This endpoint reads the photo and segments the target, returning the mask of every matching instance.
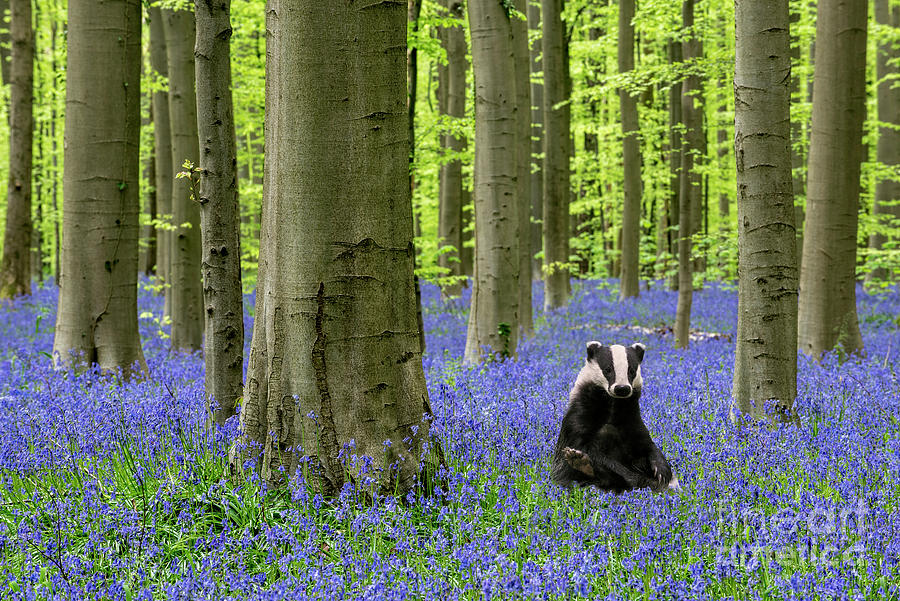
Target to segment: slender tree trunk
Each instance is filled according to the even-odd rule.
[[[531,104],[531,161],[532,165],[530,174],[531,182],[531,233],[530,244],[532,280],[543,280],[541,255],[543,239],[542,227],[543,217],[543,160],[541,156],[543,141],[543,94],[541,54],[542,50],[541,6],[539,0],[529,0],[527,10],[527,22],[529,30],[539,32],[530,45],[530,70],[532,77],[530,82]],[[540,79],[533,76],[540,75]]]
[[[640,223],[641,213],[641,154],[639,137],[638,98],[623,87],[619,91],[622,122],[624,179],[624,197],[622,219],[622,254],[620,278],[620,299],[638,296],[640,291],[639,274]],[[632,23],[635,11],[635,0],[620,0],[619,5],[618,34],[618,65],[619,73],[628,73],[634,69],[634,27]]]
[[[415,147],[415,120],[418,78],[417,73],[417,49],[414,45],[407,48],[407,67],[408,95],[407,100],[408,122],[409,152],[409,183],[411,195],[415,185],[414,169]],[[408,18],[410,31],[414,36],[418,31],[422,0],[408,0]]]
[[[475,136],[475,272],[464,360],[469,363],[482,361],[484,349],[498,357],[515,356],[518,337],[518,300],[519,254],[517,234],[519,226],[516,178],[517,174],[516,152],[517,146],[515,67],[511,19],[503,5],[496,0],[475,0],[468,5],[476,95],[475,110],[476,127]]]
[[[0,0],[0,80],[2,80],[2,85],[7,86],[10,82],[10,34],[9,15],[10,0]]]
[[[355,5],[307,0],[270,0],[267,11],[266,152],[262,239],[255,322],[241,420],[246,452],[257,455],[264,481],[284,484],[301,468],[305,481],[326,494],[337,494],[346,482],[366,487],[362,472],[367,461],[351,461],[351,455],[374,459],[370,472],[381,491],[405,495],[423,474],[433,473],[439,462],[441,448],[429,440],[429,405],[419,345],[414,284],[413,225],[408,183],[408,140],[406,98],[406,5],[381,1],[361,10]]]
[[[32,187],[33,106],[32,101],[33,82],[34,38],[31,14],[31,0],[10,0],[10,30],[11,44],[9,127],[9,174],[7,188],[6,222],[2,258],[0,265],[0,298],[10,298],[31,293],[31,276],[30,253],[32,233],[31,199]]]
[[[172,283],[170,277],[173,233],[170,228],[173,222],[172,196],[174,183],[173,156],[169,107],[169,95],[167,90],[154,90],[151,101],[154,118],[154,143],[156,207],[159,218],[167,227],[160,227],[157,232],[157,275],[164,284],[164,314],[171,317]],[[168,62],[165,35],[164,16],[160,8],[155,4],[149,8],[150,48],[150,65],[159,77],[168,80]]]
[[[792,186],[794,198],[794,221],[796,232],[796,249],[798,274],[801,267],[801,262],[803,241],[802,228],[804,217],[803,203],[802,199],[805,195],[805,181],[803,175],[803,171],[806,158],[801,151],[800,142],[803,136],[803,122],[798,118],[791,118],[791,152],[792,174]],[[801,57],[799,37],[797,33],[800,15],[799,11],[790,14],[791,38],[791,55],[792,67],[795,65],[799,66]],[[792,107],[795,97],[799,103],[802,99],[800,88],[800,76],[792,69],[791,85]]]
[[[900,240],[896,232],[900,229],[900,176],[897,171],[900,160],[900,85],[897,78],[900,73],[897,46],[883,41],[879,46],[877,57],[877,79],[879,83],[877,91],[879,129],[877,147],[877,162],[894,168],[894,175],[881,178],[877,183],[873,211],[881,226],[895,234],[889,237],[881,233],[872,234],[869,239],[869,248],[874,251],[881,250],[886,242]],[[891,9],[889,0],[875,0],[876,21],[880,24],[889,27],[900,28],[900,5],[896,5]],[[879,267],[870,272],[869,278],[878,280],[891,279],[893,275],[885,268]]]
[[[190,178],[180,178],[171,180],[173,224],[175,228],[171,233],[169,280],[172,287],[170,304],[172,325],[171,344],[174,349],[198,350],[202,347],[203,333],[201,271],[201,241],[199,204],[192,199]],[[195,165],[199,165],[199,156],[195,85],[194,47],[195,37],[195,20],[193,11],[165,9],[163,15],[169,82],[169,109],[173,171],[182,171],[182,164],[187,160]]]
[[[232,31],[230,19],[231,0],[212,2],[195,0],[196,28],[195,64],[197,83],[197,119],[202,151],[200,155],[200,185],[199,196],[202,239],[202,263],[205,328],[205,383],[206,399],[212,416],[220,426],[235,413],[236,400],[242,396],[243,376],[243,306],[240,264],[240,213],[238,201],[237,162],[231,83],[230,43]]]
[[[64,166],[64,206],[62,268],[54,345],[55,362],[59,366],[96,362],[106,372],[121,369],[127,374],[147,371],[138,334],[137,305],[137,283],[139,216],[139,173],[141,26],[141,5],[139,0],[112,0],[102,3],[68,2],[68,48]]]
[[[61,246],[60,223],[58,200],[58,184],[57,133],[57,122],[58,116],[56,99],[54,95],[51,100],[50,121],[51,153],[51,199],[53,214],[54,242],[54,266],[53,271],[56,285],[60,282],[61,265],[60,258]],[[56,40],[58,31],[56,21],[52,19],[50,31],[51,72],[56,73],[57,65]],[[56,4],[54,0],[52,7],[56,13]]]
[[[516,195],[518,202],[519,289],[518,300],[518,318],[520,326],[525,335],[531,335],[534,331],[532,308],[532,280],[531,275],[532,265],[530,216],[531,212],[531,105],[530,82],[530,58],[528,42],[528,22],[520,18],[513,18],[512,23],[513,45],[515,65],[516,113],[516,159],[517,163],[516,184]],[[524,16],[527,11],[527,0],[515,0],[516,9]]]
[[[681,164],[682,172],[679,197],[678,277],[679,281],[675,328],[676,345],[681,348],[687,348],[689,340],[693,285],[692,236],[695,232],[694,227],[694,205],[699,205],[702,200],[701,178],[695,167],[704,147],[704,135],[702,125],[702,111],[697,94],[701,86],[699,75],[691,74],[686,77],[682,86],[682,113],[685,131],[682,143]],[[683,44],[683,56],[686,63],[701,56],[700,42],[692,32],[694,21],[694,0],[684,0],[682,7],[683,22],[685,29],[689,32]]]
[[[671,257],[678,254],[680,245],[678,233],[680,222],[680,202],[682,171],[681,159],[682,155],[683,137],[681,133],[681,126],[683,122],[682,107],[682,92],[683,84],[680,80],[670,85],[668,102],[669,106],[669,138],[670,192],[668,198],[667,218],[665,226],[666,232],[667,249]],[[668,45],[668,56],[670,65],[676,65],[683,61],[682,42],[670,41]],[[670,289],[679,290],[679,276],[676,272],[670,279]],[[667,260],[662,272],[668,272],[669,265]]]
[[[738,309],[733,397],[738,410],[758,418],[764,417],[767,402],[774,400],[780,416],[789,414],[796,395],[797,358],[797,295],[798,277],[792,181],[790,106],[791,67],[788,0],[736,0],[735,129],[735,148],[737,173],[739,274]]]
[[[463,192],[462,161],[458,156],[467,148],[464,136],[447,133],[441,136],[442,149],[455,157],[441,164],[439,190],[439,238],[442,244],[453,248],[439,256],[439,265],[447,270],[450,276],[462,276],[460,253],[462,246],[462,196]],[[454,119],[463,119],[465,115],[466,73],[466,43],[464,27],[464,8],[461,0],[444,0],[444,4],[451,15],[459,19],[458,26],[444,28],[440,31],[449,64],[443,67],[439,93],[442,97],[438,107],[446,115]],[[453,297],[460,295],[462,287],[461,280],[443,287],[443,294]]]
[[[156,160],[153,148],[145,159],[144,164],[144,180],[148,182],[144,206],[144,210],[150,221],[143,229],[143,238],[145,245],[140,249],[139,270],[149,277],[155,272],[157,247],[157,229],[153,223],[156,218],[156,181],[155,166]],[[151,96],[148,124],[153,123],[152,94]]]
[[[863,156],[862,127],[865,115],[865,72],[867,23],[867,2],[848,3],[841,0],[822,0],[818,5],[816,40],[815,75],[807,193],[808,197],[799,302],[799,345],[805,353],[815,358],[839,344],[847,354],[863,350],[856,309],[856,254],[861,161]]]
[[[563,306],[567,303],[569,291],[569,245],[570,223],[569,209],[570,193],[570,107],[566,93],[567,85],[567,65],[565,31],[561,16],[564,0],[542,0],[543,32],[542,56],[544,79],[543,110],[544,114],[543,219],[545,309],[555,309]]]
[[[730,214],[730,196],[724,188],[719,193],[718,205],[719,223],[719,230],[723,234],[731,229]],[[728,144],[729,140],[728,131],[725,127],[720,127],[717,131],[717,156],[719,168],[724,171],[728,169],[726,165],[728,154]],[[728,85],[723,80],[722,85]]]

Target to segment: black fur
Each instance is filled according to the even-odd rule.
[[[592,485],[607,491],[620,492],[641,488],[662,490],[668,487],[673,478],[671,467],[663,454],[653,441],[641,417],[639,401],[641,392],[640,382],[635,383],[636,370],[643,357],[643,347],[627,347],[629,384],[636,383],[629,397],[621,398],[612,396],[606,388],[581,374],[570,396],[570,404],[562,422],[552,466],[552,477],[555,482],[564,486],[575,484]],[[616,380],[610,347],[593,344],[588,346],[588,360],[600,368],[611,386]],[[591,467],[586,469],[586,459]]]

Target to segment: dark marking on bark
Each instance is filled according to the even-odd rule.
[[[319,393],[320,407],[319,413],[320,419],[319,435],[322,452],[324,456],[319,460],[323,460],[325,471],[324,477],[329,481],[332,488],[331,492],[335,493],[343,487],[343,474],[338,457],[338,446],[333,414],[333,410],[327,378],[327,369],[325,353],[326,341],[326,336],[324,328],[325,316],[325,303],[324,282],[320,282],[316,297],[315,338],[311,353],[311,358],[315,373],[317,389]]]
[[[415,353],[408,351],[403,353],[402,353],[396,363],[401,364],[405,363],[417,355]]]

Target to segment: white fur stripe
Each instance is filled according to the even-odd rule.
[[[621,345],[610,345],[612,355],[615,380],[610,387],[611,388],[617,385],[624,385],[631,386],[628,377],[628,360],[625,347]]]

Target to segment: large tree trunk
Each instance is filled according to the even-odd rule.
[[[171,305],[171,344],[174,349],[198,350],[202,347],[203,335],[201,271],[201,240],[199,207],[193,196],[190,178],[172,179],[172,197],[174,228],[172,232],[170,265]],[[169,108],[173,169],[178,172],[185,161],[189,161],[195,166],[199,164],[199,156],[195,85],[194,47],[195,39],[195,20],[193,11],[163,9],[169,81]]]
[[[10,34],[12,42],[10,73],[9,138],[9,175],[7,187],[6,219],[2,260],[0,264],[0,298],[8,298],[31,293],[31,264],[32,220],[31,216],[33,119],[32,93],[33,89],[34,34],[32,27],[31,0],[12,0],[10,4]]]
[[[173,210],[172,198],[174,178],[168,91],[155,89],[151,99],[154,127],[155,182],[157,215],[164,224],[171,227]],[[149,9],[150,47],[150,63],[152,68],[160,78],[168,79],[168,67],[163,14],[159,7],[154,4]],[[168,227],[160,227],[157,231],[157,275],[164,284],[164,315],[171,316],[172,287],[170,277],[173,231]]]
[[[532,164],[531,175],[531,233],[530,244],[532,280],[543,280],[541,256],[543,240],[542,228],[543,214],[543,161],[541,157],[543,141],[543,85],[541,79],[532,76],[530,83],[531,103],[531,160]],[[540,0],[528,0],[527,21],[529,30],[537,31],[538,35],[533,40],[530,46],[530,70],[532,75],[541,73],[542,67],[541,62],[542,44]]]
[[[439,255],[439,265],[448,270],[449,276],[462,276],[461,250],[462,246],[462,201],[463,195],[462,162],[458,155],[466,149],[466,141],[464,136],[447,133],[441,136],[441,145],[445,152],[453,154],[454,158],[443,163],[440,167],[438,236],[441,244],[453,248]],[[463,119],[465,115],[467,48],[464,27],[464,9],[461,0],[444,0],[444,4],[451,15],[459,19],[458,25],[441,29],[441,39],[447,54],[448,64],[443,70],[439,92],[442,100],[439,104],[444,114],[454,119]],[[443,287],[443,293],[448,296],[459,296],[462,288],[461,280]]]
[[[690,320],[693,288],[692,236],[695,232],[694,227],[695,205],[700,205],[702,198],[701,178],[695,167],[704,148],[704,134],[702,126],[702,108],[696,95],[701,86],[699,75],[691,74],[686,77],[682,85],[682,113],[685,132],[683,136],[681,158],[682,174],[680,180],[679,205],[678,266],[678,298],[675,327],[676,345],[681,348],[687,348],[689,341]],[[700,42],[694,33],[689,33],[682,44],[684,61],[688,62],[701,56]],[[684,0],[682,10],[684,28],[688,31],[692,31],[694,20],[694,0]]]
[[[382,492],[407,493],[421,474],[434,472],[441,451],[429,441],[429,407],[419,344],[413,276],[414,260],[412,215],[408,183],[408,138],[406,100],[406,5],[395,2],[370,4],[365,11],[354,5],[313,0],[271,0],[267,9],[266,150],[263,223],[255,324],[240,424],[248,452],[258,454],[263,479],[271,483],[286,482],[301,468],[306,482],[327,494],[337,494],[347,481],[364,486],[362,461],[351,461],[351,456],[368,456],[374,460],[367,477],[374,477]]]
[[[876,64],[878,85],[877,92],[879,131],[878,129],[877,162],[894,168],[894,175],[881,178],[877,183],[873,209],[881,227],[894,234],[889,237],[880,232],[870,236],[869,247],[872,251],[879,251],[889,240],[896,243],[900,238],[897,234],[900,229],[900,176],[897,171],[900,160],[900,87],[897,77],[900,72],[896,42],[892,44],[884,42],[879,45]],[[900,5],[896,5],[891,9],[889,0],[875,0],[876,19],[878,23],[887,27],[900,28]],[[868,278],[879,280],[892,279],[892,275],[886,268],[880,267],[871,271]]]
[[[624,197],[622,219],[622,251],[620,281],[620,299],[638,296],[640,291],[639,272],[640,225],[641,211],[641,154],[639,137],[638,98],[624,87],[619,90],[622,123],[624,178]],[[626,73],[634,70],[634,27],[632,23],[635,11],[635,0],[620,0],[619,5],[618,34],[618,65],[619,73]]]
[[[139,220],[139,168],[141,28],[141,3],[137,0],[112,0],[101,3],[71,1],[68,5],[68,53],[66,99],[62,268],[54,345],[56,365],[96,363],[104,370],[147,371],[138,334],[137,305],[137,275]]]
[[[511,19],[503,5],[496,0],[476,0],[469,3],[468,12],[472,43],[472,56],[475,81],[475,160],[474,164],[475,245],[474,287],[472,294],[464,361],[471,363],[482,360],[484,348],[495,357],[515,356],[518,337],[518,300],[519,254],[517,233],[519,228],[516,180],[517,172],[516,153],[517,147],[515,68]]]
[[[198,129],[201,141],[199,194],[202,240],[202,263],[205,328],[205,344],[204,348],[206,400],[216,422],[221,425],[234,414],[237,399],[242,396],[243,376],[243,306],[240,257],[240,217],[236,168],[237,162],[231,83],[230,43],[232,30],[230,20],[230,0],[211,2],[196,0],[196,61]]]
[[[799,302],[799,344],[804,353],[817,358],[840,343],[845,353],[861,351],[863,347],[856,310],[856,254],[862,144],[862,126],[865,115],[865,75],[867,16],[867,2],[846,3],[841,0],[822,0],[818,6],[816,39],[815,74],[807,193],[808,197]]]
[[[544,309],[555,309],[563,306],[567,303],[569,291],[569,245],[570,223],[569,209],[570,193],[570,106],[567,95],[567,47],[565,39],[566,32],[561,17],[563,0],[541,0],[543,22],[543,65],[544,81],[543,110],[544,114],[543,217],[544,282],[545,288]]]
[[[735,146],[737,177],[739,266],[738,317],[733,394],[737,409],[760,419],[765,415],[765,403],[774,400],[780,416],[789,415],[796,393],[797,341],[797,291],[798,279],[792,181],[790,110],[790,77],[791,69],[788,0],[736,0],[735,127]]]
[[[682,171],[681,166],[683,139],[680,126],[683,122],[682,105],[683,82],[679,80],[670,86],[668,95],[669,119],[669,146],[670,190],[667,200],[667,207],[664,212],[665,222],[660,222],[660,228],[664,227],[666,234],[666,248],[670,256],[678,255],[679,249],[679,241],[678,230],[680,222],[680,202]],[[683,52],[682,43],[677,41],[669,41],[667,50],[670,65],[676,65],[683,61]],[[670,279],[670,289],[679,290],[679,276],[676,272]],[[662,272],[667,273],[670,267],[668,258],[662,268]]]
[[[527,335],[533,334],[532,292],[531,263],[532,259],[530,218],[531,214],[531,105],[530,82],[530,59],[528,41],[528,23],[520,17],[512,20],[513,47],[515,66],[514,72],[516,95],[516,159],[517,163],[516,182],[516,195],[518,203],[519,288],[518,297],[518,320],[523,332]],[[516,9],[524,16],[527,11],[527,0],[516,0]]]

